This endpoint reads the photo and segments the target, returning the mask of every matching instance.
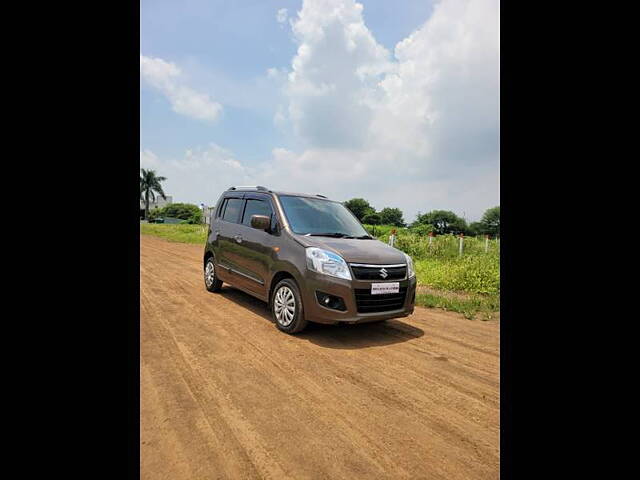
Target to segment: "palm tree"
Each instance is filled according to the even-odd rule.
[[[141,167],[140,188],[140,199],[145,202],[145,219],[149,219],[149,198],[151,195],[152,201],[155,201],[155,193],[158,193],[162,198],[166,200],[165,194],[160,183],[166,180],[166,178],[161,176],[156,176],[155,170],[146,170]]]

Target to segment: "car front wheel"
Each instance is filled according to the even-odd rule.
[[[272,315],[278,329],[284,332],[292,334],[300,332],[305,328],[308,323],[305,318],[300,293],[297,285],[293,279],[286,278],[279,282],[274,289],[271,301],[271,305]]]

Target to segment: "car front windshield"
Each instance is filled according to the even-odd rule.
[[[348,209],[340,203],[328,200],[304,197],[282,195],[279,199],[290,226],[294,233],[301,234],[336,236],[367,237],[367,233],[361,225]]]

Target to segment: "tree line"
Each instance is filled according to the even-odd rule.
[[[426,235],[430,232],[441,235],[446,234],[482,235],[487,234],[495,236],[500,234],[500,206],[490,208],[485,211],[480,221],[468,223],[452,211],[440,210],[435,210],[425,213],[418,212],[416,220],[408,226],[404,220],[402,211],[397,208],[386,207],[379,211],[372,207],[368,201],[362,198],[354,198],[342,203],[363,223],[371,225],[392,225],[398,227],[408,227],[417,233]]]

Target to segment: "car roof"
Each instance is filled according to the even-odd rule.
[[[301,197],[318,198],[326,200],[330,200],[325,196],[317,194],[309,194],[303,193],[289,192],[279,191],[275,191],[271,193],[273,193],[279,196],[296,196]]]
[[[279,191],[267,190],[257,190],[254,188],[249,188],[245,189],[240,187],[232,190],[230,189],[224,193],[232,193],[236,192],[241,193],[253,193],[272,194],[278,196],[293,196],[311,198],[317,198],[330,201],[335,201],[330,199],[325,196],[318,194],[312,194],[292,192]]]

